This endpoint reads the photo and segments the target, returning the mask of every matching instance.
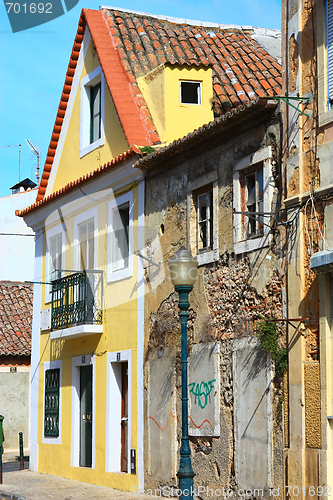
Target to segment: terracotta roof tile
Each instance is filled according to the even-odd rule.
[[[33,301],[33,285],[21,283],[16,283],[2,281],[0,284],[0,355],[23,356],[30,356],[31,352],[32,309]]]

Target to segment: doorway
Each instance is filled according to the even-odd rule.
[[[130,462],[131,434],[131,370],[131,350],[126,351],[107,353],[107,384],[106,419],[106,433],[105,468],[106,472],[126,473],[130,473]]]
[[[79,463],[80,467],[92,467],[92,365],[88,365],[86,366],[80,366],[80,440]]]
[[[121,362],[121,377],[122,381],[121,386],[121,472],[128,472],[128,362]]]

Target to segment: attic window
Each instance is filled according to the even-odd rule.
[[[80,131],[80,157],[82,157],[101,146],[104,145],[104,90],[105,86],[104,77],[101,67],[98,67],[88,75],[81,79],[81,108]]]
[[[181,103],[184,104],[190,104],[199,105],[202,103],[201,100],[201,82],[189,81],[182,81],[180,82],[181,90]]]

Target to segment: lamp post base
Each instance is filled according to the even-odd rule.
[[[179,497],[180,500],[193,500],[194,495],[193,482],[193,478],[195,474],[192,469],[192,472],[187,472],[179,471],[177,472],[177,476],[179,480],[179,489],[181,493]]]

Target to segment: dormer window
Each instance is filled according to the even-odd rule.
[[[202,104],[201,93],[201,82],[193,81],[180,81],[180,95],[182,104],[200,105]]]

